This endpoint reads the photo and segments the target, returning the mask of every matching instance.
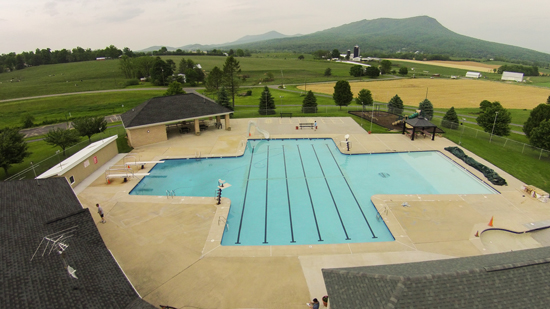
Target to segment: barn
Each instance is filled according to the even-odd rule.
[[[504,71],[502,75],[501,80],[508,80],[512,81],[521,82],[523,81],[523,73],[511,72]]]
[[[467,78],[476,78],[476,79],[481,77],[481,73],[477,72],[467,72],[465,76]]]

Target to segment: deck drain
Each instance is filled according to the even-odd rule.
[[[391,176],[390,175],[389,173],[380,172],[379,175],[380,176],[383,178],[387,178]]]

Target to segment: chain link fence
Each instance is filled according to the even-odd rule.
[[[23,164],[27,165],[24,169],[13,175],[5,179],[4,181],[30,179],[32,179],[48,170],[76,153],[91,144],[90,143],[87,138],[86,139],[70,147],[66,148],[64,156],[61,149],[56,150],[52,148],[52,155],[38,162],[30,162],[29,164],[23,163]],[[100,133],[92,136],[91,141],[92,143],[114,135],[125,136],[125,130],[121,125],[119,127],[112,127],[108,129],[108,132]],[[122,142],[126,142],[124,138]],[[117,145],[119,142],[117,139]]]

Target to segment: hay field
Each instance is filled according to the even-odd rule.
[[[390,61],[394,61],[407,62],[412,64],[416,63],[418,64],[440,66],[473,71],[484,72],[488,72],[493,73],[493,69],[498,69],[501,65],[494,65],[482,63],[471,61],[423,61],[403,59],[389,59]]]
[[[460,79],[456,80],[446,79],[402,79],[396,80],[361,82],[349,83],[355,97],[361,89],[367,89],[372,92],[374,100],[380,102],[387,102],[397,93],[406,106],[417,106],[425,97],[428,88],[428,98],[436,108],[477,108],[482,100],[499,101],[505,108],[514,109],[532,109],[538,105],[545,102],[550,93],[550,89],[537,87],[479,80]],[[333,94],[335,83],[327,83],[323,84],[307,84],[307,89],[317,93]],[[299,89],[304,90],[303,85]]]

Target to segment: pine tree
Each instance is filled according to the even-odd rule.
[[[458,129],[459,123],[458,115],[457,114],[454,108],[455,107],[451,107],[446,113],[441,124],[444,127],[455,129]]]
[[[402,114],[404,107],[402,99],[396,94],[395,96],[391,98],[388,104],[388,111],[391,113],[398,114]]]
[[[217,101],[216,102],[222,106],[226,107],[227,108],[232,109],[232,105],[231,107],[229,96],[225,87],[222,87],[218,93]]]
[[[259,111],[260,115],[271,115],[276,113],[275,110],[275,102],[274,98],[271,94],[269,89],[266,85],[259,99],[260,100],[259,105]]]
[[[316,98],[312,91],[310,90],[305,97],[303,101],[302,110],[302,112],[307,113],[316,113],[317,111],[317,103]]]
[[[429,120],[432,119],[433,115],[433,106],[431,102],[427,99],[425,99],[419,104],[419,108],[421,111],[421,115],[425,118]]]

